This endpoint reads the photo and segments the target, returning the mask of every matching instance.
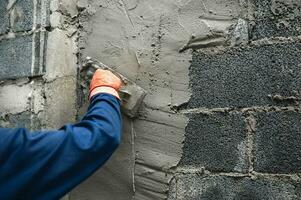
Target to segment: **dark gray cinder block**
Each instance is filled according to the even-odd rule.
[[[295,96],[301,93],[301,71],[300,67],[301,59],[301,43],[289,43],[287,44],[276,44],[247,47],[239,47],[226,49],[217,53],[206,52],[195,52],[193,58],[189,73],[190,79],[190,85],[192,89],[192,95],[188,105],[189,108],[204,107],[210,108],[225,107],[249,107],[253,106],[288,105],[293,102],[287,101],[276,101],[269,98],[269,95],[281,95],[285,97]]]
[[[263,38],[267,37],[280,36],[284,37],[300,35],[301,33],[301,1],[297,0],[288,1],[286,0],[252,0],[255,9],[254,14],[255,20],[255,24],[252,31],[252,39],[254,40]]]
[[[28,31],[42,27],[46,27],[50,26],[49,19],[50,10],[49,6],[50,2],[49,0],[39,0],[34,3],[34,0],[28,0],[10,1],[14,3],[10,4],[9,5],[8,0],[2,0],[0,3],[0,34],[4,34],[10,28],[12,32],[23,32]]]
[[[286,180],[276,179],[277,178],[271,179],[261,177],[257,179],[253,180],[249,178],[245,177],[236,177],[214,176],[203,176],[195,174],[190,174],[181,176],[177,179],[177,183],[174,187],[178,188],[177,199],[194,200],[296,200],[301,198],[299,190],[299,183]]]
[[[301,171],[301,113],[290,111],[280,112],[263,113],[257,114],[256,119],[257,123],[256,127],[254,147],[254,170],[256,171],[270,173],[300,173]]]
[[[34,5],[33,0],[20,0],[22,1],[17,1],[15,5],[14,6],[15,10],[15,14],[12,15],[15,19],[12,29],[17,32],[22,31],[27,31],[32,29],[33,28],[34,20],[34,15],[37,15],[35,16],[36,18],[41,17],[37,14],[39,13],[38,11],[40,10],[36,10],[37,13],[34,13]],[[40,6],[38,3],[37,6]],[[16,15],[18,16],[13,16]]]
[[[211,115],[197,114],[188,114],[189,122],[186,128],[186,138],[184,144],[182,158],[179,165],[204,167],[211,171],[221,171],[225,172],[236,171],[241,172],[246,171],[247,167],[246,160],[246,142],[245,144],[246,136],[245,123],[242,115],[240,114],[215,113]]]
[[[7,32],[7,31],[9,27],[9,16],[6,9],[7,9],[7,1],[5,0],[1,0],[0,3],[0,35],[1,35]]]
[[[41,32],[33,35],[19,36],[15,38],[7,40],[0,41],[0,80],[9,79],[14,79],[24,77],[36,76],[44,74],[44,53],[41,54],[41,47],[44,52],[44,46],[42,46],[43,42],[40,42],[45,39],[45,32]]]

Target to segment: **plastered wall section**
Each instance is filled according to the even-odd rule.
[[[189,100],[191,93],[189,85],[189,68],[192,58],[191,50],[208,46],[212,43],[219,45],[225,44],[230,27],[237,24],[243,5],[236,1],[198,1],[194,0],[172,1],[121,0],[105,1],[82,0],[77,2],[80,9],[79,34],[80,59],[90,56],[97,59],[106,64],[115,67],[116,70],[134,81],[148,92],[138,117],[134,120],[125,119],[124,124],[129,129],[123,132],[123,138],[131,138],[131,142],[121,154],[125,160],[135,160],[130,164],[119,159],[111,160],[107,168],[100,170],[99,175],[94,176],[70,194],[72,200],[81,199],[98,199],[104,197],[104,199],[134,199],[141,200],[166,199],[168,196],[170,184],[183,153],[183,145],[188,117],[179,111]],[[242,36],[237,42],[244,42]],[[116,173],[119,171],[126,172],[122,174]]]

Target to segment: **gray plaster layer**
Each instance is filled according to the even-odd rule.
[[[256,115],[256,120],[257,122],[255,134],[254,161],[254,170],[256,171],[270,173],[300,173],[301,169],[301,146],[300,142],[301,138],[301,128],[300,123],[301,119],[301,115],[299,112],[291,111],[284,112],[280,112],[262,113]]]
[[[245,172],[247,168],[246,139],[246,125],[242,114],[236,113],[231,114],[225,113],[215,113],[210,115],[202,114],[188,114],[189,122],[186,128],[186,136],[183,151],[183,156],[180,164],[183,166],[203,167],[210,171],[229,172],[234,171],[241,172]]]
[[[133,152],[133,142],[131,122],[128,118],[124,117],[123,120],[123,128],[122,141],[118,149],[106,164],[90,178],[72,192],[70,196],[70,199],[86,200],[107,199],[121,200],[130,199],[134,196],[134,181],[133,176],[134,160],[135,158]],[[114,192],[111,190],[114,189]],[[127,167],[120,167],[125,166]]]
[[[293,0],[287,1],[273,0],[269,1],[203,0],[161,0],[157,1],[139,0],[51,0],[50,28],[48,22],[48,1],[26,1],[18,1],[6,12],[0,13],[0,46],[2,58],[1,63],[8,63],[0,75],[6,79],[25,77],[41,82],[20,81],[0,83],[1,108],[0,123],[1,127],[24,126],[31,129],[46,128],[58,128],[66,123],[75,121],[76,113],[76,69],[77,41],[79,46],[79,64],[84,56],[91,56],[114,68],[146,89],[148,93],[137,120],[124,119],[123,143],[106,166],[71,193],[70,199],[118,199],[155,200],[166,199],[169,192],[171,199],[233,199],[294,200],[301,199],[300,178],[296,175],[259,174],[253,171],[253,163],[255,170],[266,173],[300,173],[300,155],[298,141],[300,130],[298,123],[300,116],[297,108],[300,101],[300,43],[294,42],[283,44],[260,44],[247,46],[250,38],[254,40],[275,36],[295,36],[300,34],[300,2]],[[184,110],[187,116],[182,114],[190,95],[188,72],[191,78],[190,85],[193,93],[187,107],[194,108],[202,114],[198,114],[193,110]],[[42,33],[34,29],[47,26],[48,39],[37,39],[45,37]],[[203,167],[215,173],[204,177],[199,175],[204,171]],[[190,49],[201,50],[194,53],[192,64],[189,71],[191,56]],[[253,19],[240,11],[248,8]],[[86,107],[81,103],[78,114],[82,115]],[[254,108],[232,110],[227,107],[252,107]],[[8,30],[18,32],[15,38],[13,33],[1,35]],[[224,48],[228,44],[232,46],[243,45],[246,47]],[[78,41],[75,25],[78,25],[80,37]],[[284,111],[283,106],[289,106],[293,111]],[[32,77],[46,73],[43,79]],[[22,58],[9,60],[9,56],[15,56]],[[15,93],[19,94],[21,99],[14,99]],[[29,38],[22,41],[16,41],[21,38]],[[6,7],[5,0],[0,6]],[[48,50],[45,55],[43,48]],[[206,110],[217,109],[211,112]]]
[[[189,108],[204,107],[210,108],[231,107],[249,107],[253,106],[288,105],[294,103],[294,101],[278,101],[270,97],[279,95],[285,98],[290,97],[300,98],[301,78],[299,67],[301,60],[301,44],[297,42],[296,43],[280,44],[232,48],[217,52],[195,52],[190,70],[190,83],[193,93],[188,105]]]
[[[145,106],[137,120],[133,121],[134,125],[132,132],[135,136],[135,149],[136,161],[134,178],[135,182],[135,199],[139,200],[150,199],[166,199],[168,187],[171,177],[170,169],[177,165],[181,157],[185,128],[187,121],[186,116],[174,114],[171,108],[176,107],[188,101],[190,94],[188,73],[191,57],[190,48],[200,48],[198,41],[216,32],[221,33],[218,44],[223,46],[224,42],[223,36],[227,34],[229,27],[236,22],[233,18],[240,16],[240,4],[236,1],[228,0],[223,2],[217,1],[208,1],[188,0],[180,1],[166,0],[154,1],[140,0],[86,1],[82,0],[77,3],[81,13],[79,46],[82,58],[90,56],[114,68],[120,73],[132,80],[149,92],[144,101]],[[184,46],[188,48],[182,53],[178,53]],[[117,163],[122,169],[128,166]],[[91,193],[89,198],[94,197]],[[191,40],[192,36],[196,40]]]
[[[135,199],[165,199],[169,188],[169,183],[172,177],[170,169],[175,167],[179,161],[179,156],[182,152],[181,148],[184,132],[184,128],[187,122],[185,117],[181,115],[176,115],[160,111],[148,110],[144,110],[144,116],[140,119],[135,121],[134,128],[136,136],[135,141],[136,158],[135,173],[135,189],[136,187]]]
[[[286,37],[294,35],[301,35],[301,2],[298,0],[252,0],[254,8],[254,20],[255,20],[252,32],[252,39],[260,39],[265,37],[282,36]]]
[[[193,174],[190,174],[177,177],[174,186],[175,187],[179,188],[175,198],[171,200],[296,200],[301,198],[300,193],[300,182],[288,179],[273,178],[265,177],[260,177],[254,180],[246,177],[228,177],[216,175],[210,176],[205,176]]]

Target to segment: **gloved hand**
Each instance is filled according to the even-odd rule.
[[[94,74],[92,80],[90,84],[90,93],[89,97],[91,100],[91,97],[97,94],[102,93],[106,93],[111,94],[120,99],[118,92],[122,84],[121,80],[115,75],[110,71],[108,70],[97,69]]]

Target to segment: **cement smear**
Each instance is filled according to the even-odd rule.
[[[135,199],[139,200],[156,199],[166,199],[174,169],[177,165],[182,155],[182,145],[184,138],[185,128],[188,120],[186,116],[176,112],[179,107],[187,102],[190,96],[188,70],[191,59],[190,49],[194,49],[226,45],[229,41],[229,33],[232,25],[236,24],[236,20],[240,15],[240,4],[233,0],[229,0],[222,3],[218,1],[180,0],[161,0],[157,1],[139,0],[80,0],[77,5],[80,11],[79,28],[80,26],[79,39],[80,59],[90,56],[99,60],[105,64],[114,67],[117,71],[135,82],[140,86],[147,90],[148,94],[144,101],[144,105],[138,118],[134,121],[126,120],[124,126],[131,127],[129,131],[124,131],[124,138],[132,137],[132,143],[128,145],[125,152],[118,152],[112,158],[122,156],[127,160],[135,160],[132,166],[128,162],[122,163],[118,160],[112,161],[118,169],[131,175],[110,174],[109,168],[103,171],[107,181],[114,177],[121,180],[128,179],[122,184],[117,181],[108,182],[106,186],[101,188],[102,192],[98,183],[100,177],[95,176],[90,184],[78,188],[73,194],[72,199],[81,199],[83,192],[86,199],[97,199],[100,195],[112,193],[114,199]],[[115,187],[120,189],[117,195]]]

